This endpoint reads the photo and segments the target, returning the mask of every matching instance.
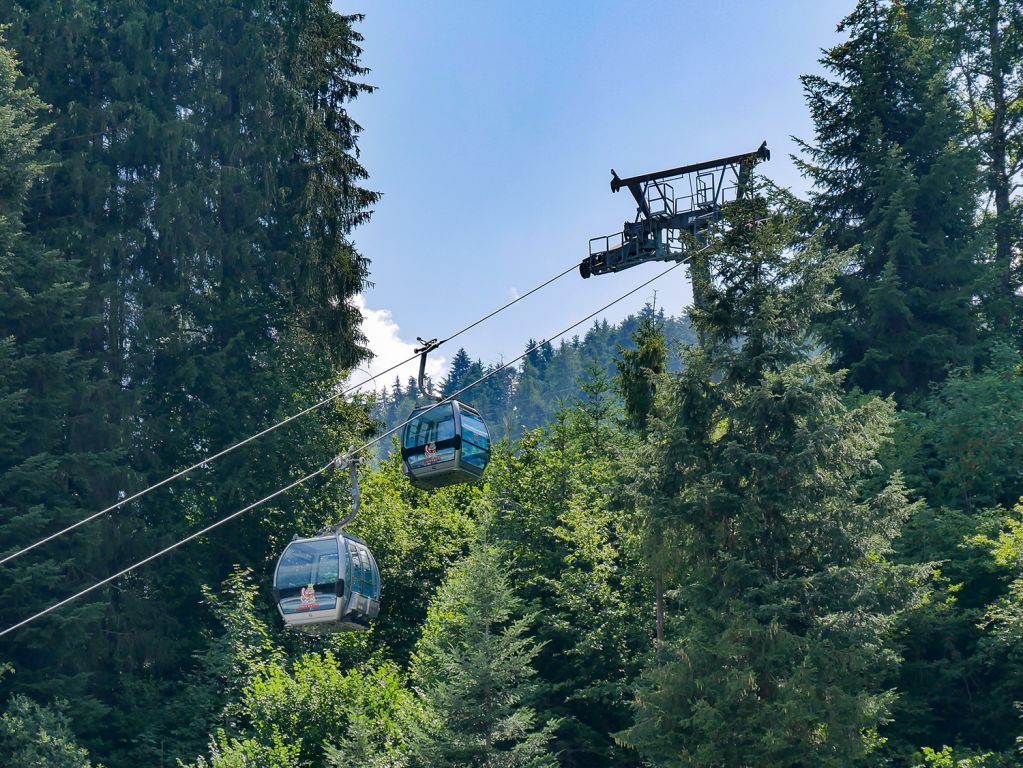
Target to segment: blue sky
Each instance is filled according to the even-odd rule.
[[[353,233],[357,246],[371,261],[372,287],[363,294],[364,328],[378,357],[366,368],[375,372],[408,355],[416,336],[444,336],[585,257],[589,238],[618,230],[636,214],[629,194],[609,192],[610,168],[626,176],[753,150],[766,138],[774,158],[760,170],[777,182],[801,192],[806,188],[788,157],[795,149],[790,136],[813,137],[798,75],[818,71],[819,50],[837,43],[836,24],[853,6],[852,0],[591,1],[586,3],[527,0],[482,3],[386,1],[336,5],[344,13],[363,12],[364,62],[376,91],[353,104],[351,113],[364,129],[359,143],[372,188],[384,193],[370,222]],[[441,349],[437,367],[461,346],[488,363],[520,355],[528,338],[546,338],[665,268],[655,263],[584,281],[572,274]],[[618,321],[653,297],[672,314],[680,314],[692,296],[685,273],[681,269],[607,312],[609,321]]]

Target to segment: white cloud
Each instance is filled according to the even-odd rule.
[[[351,380],[357,382],[376,374],[413,355],[418,342],[404,340],[390,310],[367,308],[364,298],[360,293],[353,302],[363,315],[362,331],[367,338],[367,346],[375,356],[367,363],[363,363],[358,370],[354,371]],[[366,390],[391,386],[397,374],[403,383],[410,377],[418,377],[419,362],[418,358],[403,365],[362,388]],[[434,351],[427,359],[427,373],[437,386],[447,371],[448,360],[442,355]]]
[[[520,295],[516,288],[513,286],[509,288],[509,295],[512,300],[517,300],[520,296]]]

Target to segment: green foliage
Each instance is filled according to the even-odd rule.
[[[989,620],[998,607],[1012,604],[1011,578],[977,543],[1005,526],[1006,514],[985,509],[1013,503],[1023,491],[1020,475],[1019,409],[1023,406],[1019,354],[1005,345],[994,345],[990,362],[981,371],[956,370],[923,401],[919,412],[903,413],[897,439],[898,453],[889,460],[904,468],[908,479],[933,505],[910,521],[898,550],[906,562],[938,561],[942,565],[929,599],[906,617],[902,650],[905,661],[897,681],[903,694],[895,710],[895,723],[888,730],[894,749],[908,753],[923,745],[949,741],[961,748],[972,745],[984,750],[1009,750],[1017,721],[1012,702],[1023,698],[1019,661],[1006,645],[996,642],[997,632]]]
[[[665,371],[666,365],[667,349],[665,340],[658,325],[650,318],[644,318],[632,336],[636,348],[632,349],[619,348],[619,359],[616,364],[618,370],[619,386],[624,400],[626,413],[631,427],[635,430],[639,431],[645,428],[647,418],[653,408],[656,391],[656,377]]]
[[[537,617],[523,613],[522,601],[515,596],[501,550],[489,542],[485,525],[478,540],[473,544],[466,559],[454,567],[431,607],[430,616],[414,660],[414,677],[426,710],[426,718],[414,733],[413,754],[417,765],[441,768],[445,766],[555,766],[556,760],[546,747],[556,723],[550,721],[538,727],[534,710],[530,707],[535,675],[532,663],[540,649],[527,632]]]
[[[1018,312],[1019,277],[1012,253],[1016,241],[1010,178],[1018,173],[1019,108],[1010,106],[1019,91],[1019,4],[1013,0],[951,2],[863,0],[839,27],[846,39],[823,55],[828,75],[803,78],[817,136],[813,147],[807,146],[805,170],[816,186],[811,202],[827,243],[853,249],[850,265],[837,280],[841,303],[822,317],[823,338],[833,346],[838,365],[850,368],[849,382],[864,389],[892,392],[913,411],[901,414],[895,444],[885,450],[887,465],[903,469],[908,483],[932,505],[915,513],[897,547],[902,563],[941,563],[927,599],[904,617],[901,648],[905,661],[895,682],[902,692],[888,729],[889,748],[907,761],[924,745],[951,743],[964,754],[1006,750],[1014,730],[1012,663],[992,663],[981,624],[992,603],[1005,597],[1008,584],[989,559],[962,543],[989,525],[985,508],[1014,502],[1023,490],[1019,474],[1019,363],[1017,351],[1001,344]]]
[[[90,752],[117,768],[195,758],[195,768],[483,765],[917,765],[921,768],[1017,766],[1018,705],[1023,703],[1023,529],[1023,391],[1019,348],[1023,43],[1020,0],[861,0],[838,27],[846,39],[823,54],[824,75],[803,78],[816,137],[802,149],[814,191],[806,208],[776,195],[801,224],[756,197],[735,206],[711,264],[715,278],[692,317],[704,346],[670,358],[667,350],[695,340],[694,327],[651,306],[617,325],[600,319],[581,337],[539,344],[518,367],[501,371],[459,349],[438,389],[448,395],[493,372],[462,398],[481,409],[498,441],[485,483],[426,494],[407,485],[394,454],[362,474],[362,511],[351,528],[374,549],[384,577],[382,613],[369,632],[314,638],[283,630],[264,578],[289,537],[338,521],[349,506],[343,476],[303,487],[147,569],[2,641],[0,656],[18,671],[0,682],[0,764],[86,768]],[[6,552],[43,536],[332,393],[365,354],[353,297],[369,274],[350,237],[378,196],[366,188],[350,102],[367,91],[356,18],[335,13],[327,1],[0,0],[0,281],[0,539]],[[2,627],[295,478],[371,429],[365,398],[330,405],[0,570]],[[387,426],[403,421],[423,391],[399,380],[371,404]],[[653,574],[668,584],[666,644],[654,649]],[[911,504],[897,469],[929,505]]]
[[[602,368],[591,366],[579,383],[580,394],[572,406],[563,408],[547,428],[525,434],[515,454],[496,454],[488,471],[488,503],[500,512],[493,520],[491,533],[509,553],[518,592],[542,618],[533,631],[541,646],[535,661],[540,687],[535,703],[541,718],[558,721],[553,747],[563,766],[632,765],[636,755],[614,744],[609,735],[629,723],[629,686],[637,671],[652,628],[640,607],[650,598],[628,519],[615,508],[621,460],[629,452],[633,438],[620,428],[621,412],[610,393],[610,382]]]
[[[325,752],[328,765],[337,768],[405,768],[410,763],[407,752],[393,749],[379,750],[372,740],[374,726],[369,717],[362,713],[353,713],[349,725],[347,738],[341,747],[327,746]]]
[[[823,338],[835,352],[837,367],[849,369],[848,384],[902,399],[925,390],[930,382],[942,379],[948,365],[972,365],[980,353],[971,297],[980,273],[976,261],[973,215],[977,207],[976,157],[963,137],[959,114],[949,93],[947,60],[922,27],[918,4],[896,0],[861,0],[838,27],[847,39],[824,53],[821,63],[831,76],[807,75],[802,78],[816,132],[815,143],[800,143],[807,159],[800,166],[816,187],[811,197],[814,221],[823,231],[824,243],[839,250],[852,249],[848,266],[835,278],[842,302],[822,313],[820,327]]]
[[[414,696],[404,687],[402,674],[396,665],[387,661],[347,668],[330,649],[306,653],[291,663],[272,639],[265,624],[255,614],[256,590],[245,572],[236,572],[216,595],[207,596],[226,633],[206,656],[207,683],[222,684],[231,698],[222,716],[223,727],[214,732],[208,761],[199,757],[196,768],[228,768],[251,764],[307,768],[342,755],[361,755],[371,764],[388,765],[387,760],[402,760],[407,748],[408,735],[421,716]]]
[[[977,374],[965,369],[956,370],[922,402],[921,412],[904,414],[901,432],[899,461],[911,484],[925,492],[931,504],[958,508],[969,512],[1001,504],[1012,504],[1023,492],[1023,363],[1018,352],[1006,345],[994,345],[990,362]]]
[[[1000,516],[990,530],[970,537],[967,544],[987,552],[999,570],[1010,578],[1006,589],[996,598],[986,605],[979,626],[985,633],[978,646],[978,656],[982,663],[994,672],[992,684],[989,689],[994,697],[1000,701],[1023,702],[1023,502],[1010,511]]]
[[[954,744],[955,759],[987,759],[983,765],[1018,765],[1014,736],[1020,732],[1017,709],[1023,697],[1023,656],[1019,652],[1023,619],[1018,608],[1021,597],[1021,507],[1008,511],[997,509],[970,515],[949,510],[924,516],[905,533],[915,544],[903,556],[914,559],[945,554],[941,572],[927,601],[909,615],[904,631],[903,650],[905,661],[897,682],[903,694],[895,712],[895,722],[888,730],[895,749],[909,755],[925,744]],[[933,761],[952,758],[936,752]]]
[[[383,591],[381,612],[372,632],[374,646],[402,664],[406,663],[420,635],[430,601],[452,564],[464,555],[474,531],[474,508],[481,496],[481,488],[472,486],[456,486],[430,493],[412,488],[401,472],[399,453],[395,450],[377,471],[365,474],[361,484],[362,509],[350,529],[365,540],[373,552],[380,568]]]
[[[7,768],[91,768],[92,764],[88,758],[88,752],[77,744],[65,712],[66,704],[60,704],[54,707],[43,707],[21,695],[14,695],[0,721],[0,759]]]
[[[349,238],[378,196],[365,187],[350,102],[371,89],[363,83],[357,19],[333,12],[328,1],[179,2],[0,2],[0,19],[35,91],[51,107],[45,117],[52,126],[41,140],[46,166],[30,168],[33,190],[24,199],[24,234],[40,255],[25,259],[36,275],[14,273],[14,294],[31,315],[3,307],[0,348],[6,377],[8,323],[31,321],[40,328],[17,340],[19,358],[34,344],[32,370],[40,396],[12,426],[14,449],[0,468],[18,467],[17,494],[1,494],[17,504],[17,527],[3,532],[5,541],[26,543],[169,475],[325,396],[365,354],[353,297],[364,285],[368,266]],[[4,685],[48,699],[65,689],[81,702],[75,728],[85,744],[116,768],[195,754],[206,740],[206,730],[186,728],[217,713],[194,711],[192,693],[179,685],[207,644],[197,599],[202,585],[221,582],[235,562],[263,569],[298,528],[318,526],[335,513],[336,480],[297,490],[224,533],[208,536],[157,567],[138,572],[108,591],[3,649],[26,672],[56,663],[59,674],[19,674]],[[91,525],[88,534],[50,549],[5,596],[5,619],[20,618],[49,598],[109,574],[321,465],[367,426],[363,406],[338,401]],[[40,298],[29,308],[25,294]]]
[[[78,349],[88,340],[89,322],[84,304],[86,279],[80,265],[41,245],[23,226],[27,202],[36,193],[38,180],[49,168],[48,155],[39,148],[47,129],[41,122],[47,110],[32,90],[20,86],[21,73],[14,56],[0,37],[0,401],[4,416],[0,428],[0,541],[5,555],[86,515],[93,475],[107,471],[113,457],[92,450],[82,429],[97,394]],[[42,701],[59,696],[74,700],[75,720],[96,725],[108,712],[90,689],[96,670],[90,654],[105,606],[103,596],[69,606],[50,627],[34,626],[0,642],[0,656],[14,663],[20,674],[0,684],[8,692],[15,688]],[[90,579],[78,557],[81,549],[97,543],[97,530],[78,532],[0,568],[0,625],[9,626]]]
[[[964,756],[959,752],[948,746],[944,746],[940,752],[925,746],[921,751],[924,761],[913,768],[995,768],[999,766],[1015,764],[1001,759],[989,752],[980,755]]]
[[[1023,166],[1023,3],[1018,0],[964,0],[960,2],[926,2],[924,7],[931,22],[929,30],[939,45],[947,49],[958,103],[964,115],[969,141],[977,148],[981,166],[981,180],[988,197],[982,210],[979,232],[983,240],[987,276],[982,287],[984,319],[1001,338],[1012,336],[1020,342],[1020,313],[1023,306],[1018,288],[1023,278],[1018,252],[1023,233],[1023,214],[1018,187]]]
[[[903,661],[894,682],[901,694],[893,710],[893,723],[885,729],[892,751],[907,761],[922,745],[952,743],[960,749],[1003,751],[1010,747],[1016,728],[1016,715],[1013,705],[1018,685],[1013,668],[983,649],[987,643],[982,625],[988,606],[1007,593],[1009,580],[983,548],[966,543],[976,537],[978,531],[996,531],[1003,515],[992,513],[970,515],[950,508],[936,509],[920,509],[905,528],[898,549],[898,560],[906,562],[938,562],[925,599],[903,616],[899,648]]]
[[[885,560],[902,522],[913,511],[897,478],[872,493],[864,481],[878,472],[877,453],[892,431],[893,405],[873,398],[851,408],[842,400],[842,376],[828,371],[829,359],[815,354],[809,330],[813,318],[826,308],[836,260],[812,240],[796,250],[793,218],[755,199],[730,211],[728,233],[712,260],[719,281],[693,319],[707,346],[687,352],[684,371],[665,388],[647,440],[633,461],[635,503],[656,560],[672,567],[666,649],[663,658],[650,663],[637,686],[635,724],[618,735],[651,761],[663,766],[744,765],[752,755],[767,765],[849,766],[864,760],[872,744],[864,736],[885,722],[893,696],[884,679],[896,661],[891,639],[896,616],[912,596],[907,572]]]
[[[289,743],[281,734],[274,734],[271,743],[267,744],[256,739],[241,739],[227,738],[221,730],[217,735],[217,739],[210,745],[210,760],[199,756],[193,768],[249,768],[253,766],[264,766],[276,768],[301,768],[300,755],[300,743]]]
[[[290,669],[276,665],[257,677],[243,694],[242,709],[258,742],[271,745],[278,734],[285,736],[289,743],[301,744],[299,765],[315,765],[321,760],[325,747],[341,734],[346,734],[356,714],[361,716],[355,724],[361,738],[367,738],[379,752],[403,752],[408,734],[417,717],[417,708],[410,694],[402,685],[402,677],[394,665],[385,663],[367,670],[346,669],[328,652],[302,656]]]
[[[219,625],[218,630],[210,633],[208,644],[198,656],[199,666],[192,676],[189,696],[185,705],[191,716],[187,727],[199,729],[204,733],[210,732],[215,723],[235,726],[242,715],[242,694],[255,678],[284,663],[284,651],[274,639],[270,626],[261,618],[258,603],[263,598],[254,587],[251,570],[237,567],[222,585],[219,594],[204,586],[203,594]]]

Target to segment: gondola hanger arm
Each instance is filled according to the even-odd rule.
[[[350,445],[348,452],[335,458],[334,465],[338,470],[348,469],[350,482],[352,505],[351,511],[340,523],[328,530],[338,533],[355,519],[359,510],[361,502],[361,497],[358,478],[358,466],[360,459],[357,450]]]
[[[423,346],[414,349],[414,353],[420,355],[420,365],[418,379],[418,389],[421,394],[431,397],[439,402],[442,398],[430,394],[426,392],[425,381],[425,374],[427,355],[432,351],[439,347],[442,342],[435,338],[426,340],[421,337],[417,337],[417,341]]]

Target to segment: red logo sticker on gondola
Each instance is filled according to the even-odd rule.
[[[300,610],[310,610],[320,607],[316,599],[314,584],[310,584],[306,587],[303,587],[300,592]]]

